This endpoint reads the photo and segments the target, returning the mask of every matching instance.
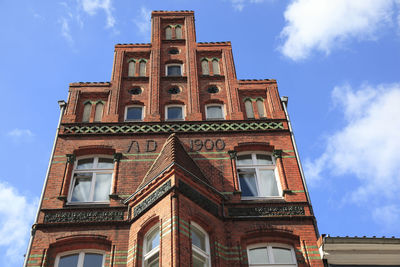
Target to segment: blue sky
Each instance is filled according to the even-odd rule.
[[[110,81],[114,44],[150,42],[150,10],[195,10],[197,41],[232,41],[238,79],[277,79],[281,95],[289,96],[289,110],[319,226],[320,232],[333,235],[400,236],[400,137],[400,0],[293,0],[289,1],[267,0],[171,0],[167,1],[85,0],[43,1],[21,0],[17,1],[0,1],[0,8],[3,12],[0,18],[0,119],[0,139],[2,171],[0,177],[0,266],[17,266],[21,265],[45,175],[59,113],[57,100],[67,99],[68,83],[83,81]]]

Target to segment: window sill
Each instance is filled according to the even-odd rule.
[[[83,206],[87,207],[90,206],[97,207],[102,206],[102,207],[106,206],[108,207],[110,203],[109,201],[105,202],[69,202],[65,203],[65,205],[70,207],[79,206]]]
[[[270,202],[276,203],[285,202],[285,201],[284,197],[280,196],[275,196],[277,197],[243,197],[242,196],[241,201],[246,202],[257,203],[261,202],[263,203],[267,202],[272,203]]]

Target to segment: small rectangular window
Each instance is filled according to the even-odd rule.
[[[182,76],[182,74],[181,65],[171,65],[167,66],[167,76]]]
[[[209,119],[216,119],[216,120],[220,119],[224,119],[223,108],[223,106],[221,105],[209,105],[207,106],[206,107],[206,118]]]
[[[183,110],[183,106],[167,106],[166,109],[166,120],[183,120],[184,118]]]
[[[139,106],[133,106],[131,107],[127,107],[126,109],[126,113],[125,120],[128,121],[138,121],[142,120],[143,112],[143,107]]]

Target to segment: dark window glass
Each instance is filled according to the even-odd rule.
[[[168,53],[171,54],[179,54],[179,50],[175,48],[171,48],[173,49],[170,49]]]
[[[180,91],[179,87],[173,87],[169,89],[168,92],[170,94],[176,94],[180,93]]]
[[[60,258],[59,262],[58,267],[70,267],[77,266],[78,262],[79,254],[71,254],[73,255],[69,255],[61,257]]]
[[[126,120],[141,120],[142,118],[142,107],[128,107],[127,109]]]
[[[207,89],[208,93],[215,94],[213,93],[218,93],[219,91],[218,87],[214,86],[211,86]]]
[[[84,260],[83,267],[101,267],[103,262],[103,255],[91,253],[86,253],[84,257]]]
[[[181,70],[181,66],[179,65],[175,65],[173,66],[168,66],[167,69],[167,76],[180,76],[182,75]]]
[[[140,87],[136,87],[131,89],[130,88],[129,93],[134,95],[138,95],[142,93],[142,89]]]
[[[167,119],[170,120],[176,120],[183,119],[183,116],[182,107],[168,107],[167,110]]]

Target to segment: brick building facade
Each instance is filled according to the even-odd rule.
[[[67,103],[61,102],[60,122],[40,204],[25,262],[27,266],[210,266],[322,266],[317,246],[318,232],[286,110],[287,98],[280,98],[275,80],[237,80],[230,42],[196,43],[193,11],[167,12],[155,10],[152,14],[151,44],[119,44],[115,46],[111,82],[71,83]]]

